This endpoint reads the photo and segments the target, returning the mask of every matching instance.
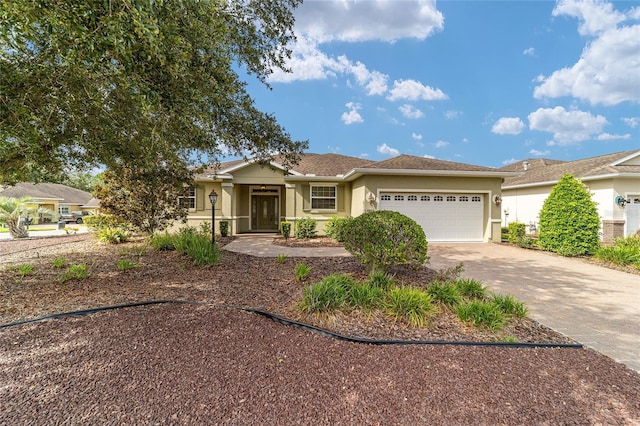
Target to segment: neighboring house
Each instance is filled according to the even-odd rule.
[[[99,202],[93,197],[91,193],[74,188],[65,185],[52,183],[19,183],[1,190],[0,191],[0,196],[15,198],[20,198],[27,197],[32,199],[31,204],[35,207],[41,207],[49,210],[54,214],[46,215],[40,215],[37,219],[38,223],[55,221],[58,215],[64,214],[68,214],[73,211],[95,211],[99,206]]]
[[[523,172],[519,175],[506,178],[502,187],[504,224],[514,221],[536,225],[544,202],[554,186],[564,174],[570,174],[582,180],[592,194],[592,198],[597,204],[598,212],[602,221],[603,242],[612,242],[615,238],[635,234],[640,228],[640,150],[634,150],[567,162],[541,159],[530,159],[501,168],[502,171]]]
[[[501,209],[499,202],[502,179],[512,177],[519,173],[472,165],[411,156],[402,155],[380,162],[334,154],[303,154],[298,165],[288,171],[276,161],[267,166],[241,160],[222,163],[217,169],[210,169],[196,176],[196,185],[182,201],[189,207],[189,223],[195,225],[200,222],[211,219],[211,206],[208,195],[214,189],[219,196],[215,207],[216,231],[221,220],[228,221],[231,234],[250,232],[277,232],[282,221],[294,222],[304,216],[318,220],[318,230],[321,235],[327,220],[332,217],[354,217],[371,210],[394,210],[405,214],[417,221],[424,228],[428,241],[500,241]]]

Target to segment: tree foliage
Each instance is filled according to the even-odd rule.
[[[427,250],[428,245],[424,231],[421,226],[412,219],[398,212],[382,210],[365,213],[348,221],[343,231],[344,247],[355,257],[368,266],[371,271],[385,271],[397,264],[407,264],[421,268],[428,259]]]
[[[595,202],[591,199],[591,195],[582,182],[567,174],[563,176],[553,188],[549,196],[545,201],[539,216],[540,222],[539,239],[538,243],[541,248],[567,256],[589,255],[594,253],[600,244],[599,232],[600,220]]]
[[[189,184],[193,182],[193,173],[181,164],[163,160],[141,166],[131,165],[117,169],[110,169],[104,172],[103,183],[97,185],[94,195],[100,199],[100,207],[102,212],[112,215],[121,220],[131,224],[135,229],[148,234],[163,230],[175,222],[186,218],[187,210],[183,204],[179,202],[179,197],[188,196]]]
[[[14,0],[0,4],[0,182],[39,181],[68,169],[86,170],[96,165],[118,168],[134,162],[145,163],[149,153],[171,161],[214,161],[224,154],[267,160],[280,154],[289,165],[294,163],[307,142],[294,142],[273,116],[257,110],[236,70],[243,69],[264,83],[274,68],[285,69],[285,62],[291,53],[287,46],[293,39],[293,11],[302,0],[195,1],[129,0],[80,2],[61,0]]]

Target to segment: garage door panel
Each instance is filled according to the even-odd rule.
[[[414,194],[408,193],[382,193],[380,198],[379,209],[397,211],[413,219],[424,229],[428,241],[483,241],[483,216],[484,196],[477,194],[462,194],[418,193]]]

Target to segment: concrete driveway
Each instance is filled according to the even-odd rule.
[[[429,243],[430,267],[437,269],[454,266],[462,261],[464,268],[463,276],[479,279],[496,292],[513,295],[528,305],[530,317],[628,366],[640,372],[640,275],[625,273],[590,264],[583,260],[558,256],[550,253],[523,249],[506,245],[487,243]]]

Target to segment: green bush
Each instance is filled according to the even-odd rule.
[[[427,292],[435,302],[454,307],[461,303],[462,297],[458,289],[454,283],[450,282],[438,282],[436,281],[429,284],[427,288]]]
[[[229,221],[225,221],[220,221],[219,225],[221,237],[227,237],[229,233]]]
[[[326,235],[334,239],[339,242],[343,242],[346,228],[348,227],[353,218],[349,217],[331,217],[327,222],[324,230]]]
[[[385,295],[385,290],[379,287],[375,287],[367,282],[354,284],[352,285],[349,292],[349,302],[351,306],[369,311],[378,307],[381,305]]]
[[[291,233],[291,223],[286,221],[282,221],[284,222],[281,222],[280,227],[281,233],[285,239],[288,239],[290,237]]]
[[[594,257],[605,262],[609,262],[618,265],[629,265],[640,264],[640,247],[636,248],[636,247],[625,245],[618,245],[614,246],[605,246],[598,249],[594,255]]]
[[[487,296],[487,290],[480,281],[473,279],[467,278],[458,279],[455,283],[457,289],[461,296],[466,298],[473,299],[485,299]]]
[[[122,228],[118,227],[107,227],[97,230],[97,236],[99,241],[108,243],[113,244],[117,244],[122,243],[128,241],[129,237],[128,231]]]
[[[463,321],[472,323],[475,326],[483,326],[492,330],[500,329],[504,323],[504,317],[501,309],[495,304],[491,302],[474,300],[469,302],[459,304],[456,310],[458,317]]]
[[[175,234],[156,234],[150,237],[150,244],[157,250],[175,250],[192,258],[196,265],[210,265],[217,264],[220,259],[220,254],[217,245],[211,243],[211,236],[202,229],[199,230],[193,227],[187,226]]]
[[[532,248],[537,247],[537,241],[534,239],[526,235],[522,235],[524,236],[519,236],[515,242],[516,245],[523,248]]]
[[[511,222],[508,226],[508,241],[512,243],[516,244],[520,238],[524,237],[526,233],[526,224],[519,222]]]
[[[345,306],[348,300],[351,287],[355,285],[355,280],[351,276],[340,274],[332,274],[321,281],[303,289],[303,299],[298,307],[304,312],[332,312]]]
[[[306,239],[315,237],[317,233],[316,226],[317,228],[317,221],[313,218],[306,217],[296,220],[295,225],[295,237],[299,239]]]
[[[174,241],[174,236],[165,231],[164,233],[158,233],[153,235],[149,237],[149,242],[152,247],[156,250],[160,251],[171,250],[175,250]]]
[[[97,214],[95,215],[89,215],[83,217],[83,222],[87,227],[88,230],[93,233],[97,233],[101,230],[111,228],[120,228],[127,229],[127,224],[121,220],[112,215],[104,214]]]
[[[422,267],[427,260],[427,241],[423,229],[412,219],[400,213],[392,211],[375,211],[365,213],[353,219],[345,226],[344,239],[344,246],[350,253],[364,264],[372,271],[378,270],[385,271],[398,264],[407,264],[417,267]]]
[[[394,286],[395,282],[392,276],[384,272],[380,271],[373,271],[369,276],[367,280],[367,284],[372,287],[381,289],[385,291],[389,290]]]
[[[513,316],[520,318],[524,318],[527,314],[528,310],[522,302],[516,300],[513,296],[509,295],[494,295],[491,301],[497,307],[505,314]]]
[[[392,288],[388,294],[385,301],[386,312],[395,320],[404,319],[410,326],[422,327],[432,311],[431,298],[428,293],[412,287],[406,286]]]
[[[583,184],[571,175],[564,175],[553,188],[549,196],[544,202],[540,215],[539,240],[538,244],[542,248],[566,256],[591,255],[600,247],[600,239],[598,234],[600,226],[600,220],[595,202],[591,199],[591,195]]]

